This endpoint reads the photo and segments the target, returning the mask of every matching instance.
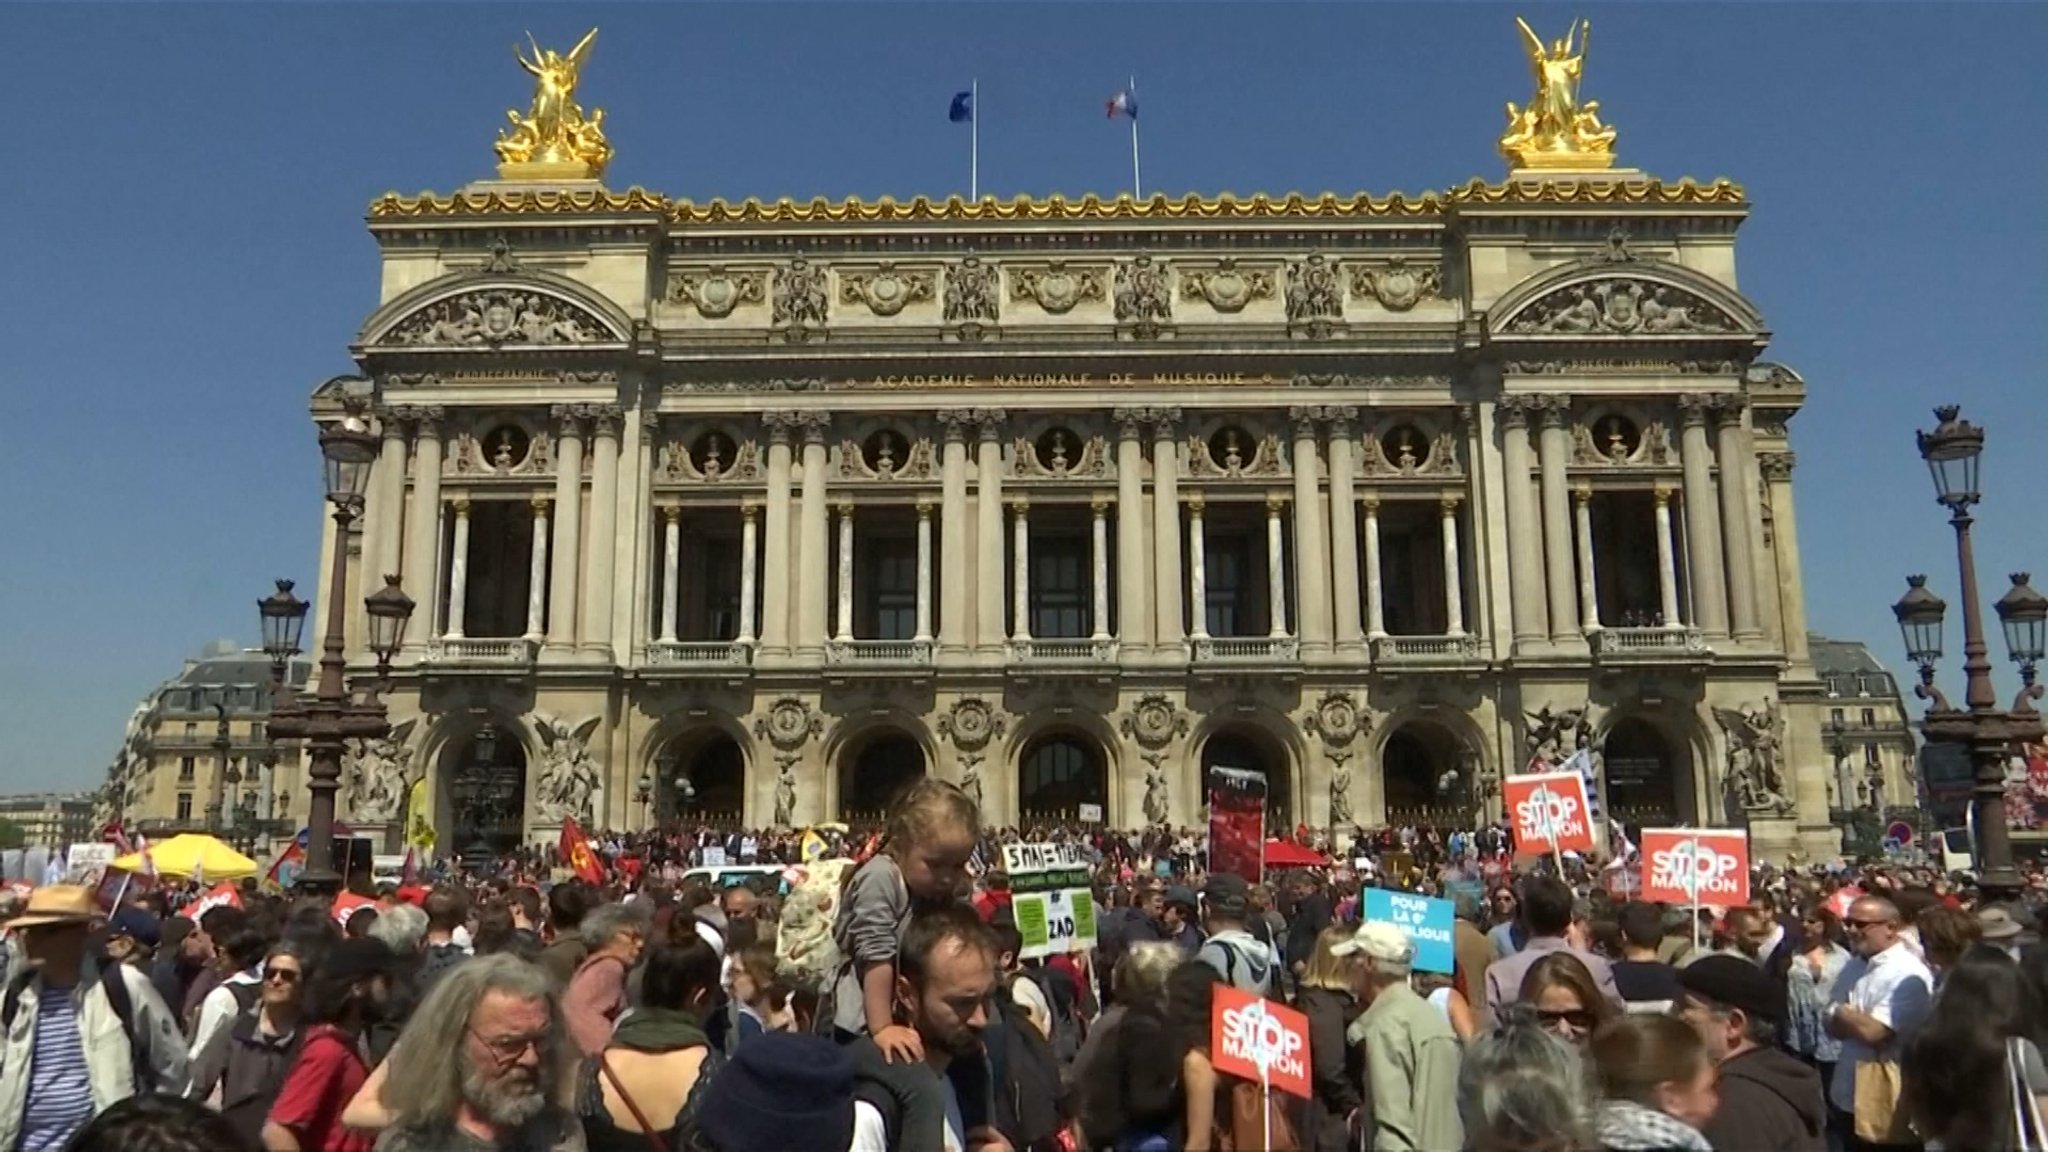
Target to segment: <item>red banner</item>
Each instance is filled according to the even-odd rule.
[[[558,847],[561,856],[579,878],[594,886],[604,884],[604,871],[580,826],[572,816],[564,820]]]
[[[176,914],[197,924],[205,913],[215,907],[224,906],[239,908],[243,907],[240,893],[234,883],[222,882],[208,891],[198,900]]]
[[[1574,771],[1508,776],[1502,783],[1505,805],[1512,824],[1515,848],[1517,855],[1543,855],[1553,851],[1592,852],[1595,846],[1583,776]]]
[[[1264,821],[1267,782],[1263,774],[1245,769],[1218,766],[1210,769],[1208,782],[1209,824],[1209,873],[1234,873],[1252,884],[1261,883],[1263,873]]]
[[[1645,829],[1642,834],[1642,899],[1666,904],[1729,908],[1748,904],[1750,897],[1750,853],[1747,833],[1737,830]]]
[[[1308,1021],[1305,1014],[1226,984],[1217,984],[1213,990],[1211,1058],[1216,1071],[1240,1077],[1307,1100],[1310,1096]]]

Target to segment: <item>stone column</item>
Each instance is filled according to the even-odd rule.
[[[1590,515],[1590,489],[1582,486],[1573,491],[1578,561],[1578,587],[1580,610],[1583,630],[1589,633],[1600,630],[1602,626],[1599,618],[1594,553]]]
[[[1330,548],[1332,562],[1335,645],[1339,652],[1358,653],[1365,649],[1360,625],[1359,564],[1357,525],[1358,512],[1354,486],[1354,450],[1352,422],[1357,412],[1356,407],[1344,406],[1324,409],[1330,421],[1328,446],[1329,460]]]
[[[801,503],[799,533],[799,561],[793,577],[797,582],[798,602],[797,651],[799,658],[822,659],[826,634],[826,612],[829,565],[827,489],[828,454],[825,436],[831,418],[823,412],[799,413],[803,434]]]
[[[1380,498],[1376,495],[1368,495],[1364,501],[1364,508],[1367,628],[1368,635],[1376,639],[1387,635],[1384,624],[1384,605],[1379,522]]]
[[[1169,656],[1181,649],[1185,635],[1182,602],[1182,533],[1178,487],[1179,423],[1182,411],[1177,408],[1153,409],[1153,544],[1155,619],[1154,643]]]
[[[1441,525],[1446,605],[1447,634],[1456,638],[1464,635],[1458,513],[1461,501],[1455,496],[1446,496],[1440,501]]]
[[[591,546],[588,550],[588,585],[584,591],[583,646],[595,655],[612,660],[612,608],[615,590],[614,569],[618,491],[620,406],[600,405],[591,408],[593,459],[590,528]]]
[[[1507,501],[1507,531],[1510,559],[1510,600],[1514,638],[1518,645],[1529,645],[1547,636],[1540,522],[1534,498],[1528,420],[1536,402],[1534,397],[1504,397],[1495,405],[1502,429],[1504,484]]]
[[[1323,543],[1317,426],[1322,412],[1316,408],[1296,407],[1289,412],[1294,424],[1294,447],[1293,456],[1295,556],[1298,627],[1303,655],[1329,653],[1332,644],[1328,567]]]
[[[1285,497],[1276,493],[1268,495],[1266,503],[1267,517],[1267,559],[1269,591],[1270,638],[1283,638],[1288,635],[1286,605],[1286,570],[1282,516],[1286,502]]]
[[[1004,525],[1001,430],[1007,414],[1001,409],[982,409],[973,414],[979,426],[977,493],[978,554],[976,567],[977,645],[999,654],[1006,631],[1004,624]]]
[[[677,505],[666,505],[661,510],[663,522],[663,576],[659,639],[665,643],[674,643],[677,639],[677,620],[679,605],[680,518],[682,509]]]
[[[742,524],[740,584],[739,592],[740,602],[736,641],[743,644],[753,644],[755,640],[754,618],[758,567],[758,506],[749,500],[741,506]]]
[[[1665,627],[1674,629],[1684,627],[1678,606],[1675,564],[1675,548],[1670,508],[1672,491],[1660,484],[1653,492],[1660,598],[1660,610]]]
[[[1142,450],[1141,432],[1145,414],[1143,409],[1121,408],[1113,412],[1119,428],[1118,457],[1117,542],[1118,592],[1116,610],[1117,632],[1123,652],[1129,652],[1150,644],[1148,588],[1151,579],[1143,513]]]
[[[1739,641],[1753,642],[1761,639],[1751,527],[1756,515],[1748,491],[1749,461],[1741,422],[1745,398],[1731,394],[1717,397],[1719,489],[1721,520],[1726,551],[1727,587],[1733,636]]]
[[[932,520],[933,506],[930,500],[920,498],[916,505],[917,520],[916,539],[917,554],[916,567],[917,591],[915,640],[924,644],[932,641],[932,587],[933,547]]]
[[[791,557],[792,434],[797,425],[795,412],[767,412],[762,417],[769,434],[767,477],[764,522],[765,544],[761,568],[766,577],[762,585],[762,614],[759,632],[761,648],[771,655],[786,656],[790,653],[790,592],[796,574],[792,572]]]
[[[1786,451],[1761,454],[1759,461],[1761,477],[1770,487],[1774,532],[1774,556],[1781,607],[1786,655],[1795,663],[1809,661],[1803,591],[1792,479],[1797,455]]]
[[[1205,498],[1199,491],[1187,496],[1189,577],[1190,633],[1194,639],[1209,639],[1206,621],[1206,536],[1204,520]]]
[[[529,590],[525,639],[538,643],[544,636],[546,613],[546,584],[548,568],[549,523],[551,500],[544,496],[536,496],[531,499],[532,519],[532,539],[530,551]]]
[[[1091,499],[1093,596],[1092,609],[1094,640],[1105,640],[1111,638],[1108,627],[1110,602],[1109,595],[1107,516],[1110,501],[1105,496],[1097,495]]]
[[[967,553],[967,433],[973,414],[964,411],[946,410],[937,413],[943,430],[941,533],[947,554],[940,569],[938,640],[940,654],[959,658],[967,651],[972,608],[969,603]]]
[[[470,501],[464,497],[453,500],[453,543],[450,563],[445,634],[448,639],[460,639],[464,637],[468,556],[470,537]]]
[[[1028,642],[1031,638],[1029,626],[1029,528],[1027,499],[1020,496],[1013,501],[1013,573],[1012,577],[1014,597],[1013,610],[1015,616],[1013,638],[1020,642]]]
[[[424,653],[426,642],[433,629],[439,558],[438,545],[441,520],[441,495],[442,451],[441,434],[442,408],[435,406],[409,409],[414,431],[412,503],[407,518],[407,537],[404,549],[403,583],[423,604],[407,622],[405,648],[416,658]]]
[[[560,654],[573,650],[577,639],[578,581],[581,564],[580,537],[582,498],[582,408],[558,404],[550,412],[557,425],[555,464],[556,472],[554,534],[551,555],[552,571],[547,648]]]
[[[1688,546],[1687,556],[1695,622],[1708,638],[1725,638],[1729,633],[1719,517],[1714,497],[1706,423],[1713,399],[1703,394],[1684,394],[1678,400],[1681,418],[1682,495]]]
[[[1568,481],[1570,398],[1566,396],[1543,397],[1542,425],[1539,437],[1539,459],[1551,638],[1556,642],[1577,634],[1579,626],[1573,598],[1573,536]]]
[[[855,544],[854,507],[851,501],[844,501],[837,506],[838,548],[836,571],[836,641],[851,642],[854,638],[853,616],[854,600],[853,590],[855,566],[854,561]]]
[[[405,421],[398,410],[381,407],[377,413],[382,439],[381,454],[374,473],[375,499],[370,518],[370,532],[366,540],[365,578],[373,587],[381,586],[381,575],[401,572],[401,532],[406,484],[407,451]]]

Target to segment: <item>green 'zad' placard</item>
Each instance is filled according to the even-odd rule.
[[[1043,896],[1027,896],[1021,895],[1012,900],[1013,916],[1021,938],[1023,956],[1044,955],[1049,944],[1047,926],[1047,910]]]

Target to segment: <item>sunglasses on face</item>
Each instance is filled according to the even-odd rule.
[[[1553,1028],[1560,1023],[1578,1031],[1589,1031],[1594,1027],[1595,1021],[1592,1013],[1584,1010],[1568,1010],[1560,1011],[1538,1010],[1536,1015],[1540,1024],[1546,1028]]]
[[[296,984],[302,975],[299,970],[271,967],[265,969],[262,974],[265,982],[276,982],[286,984]]]

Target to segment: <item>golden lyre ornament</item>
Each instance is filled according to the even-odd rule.
[[[1525,19],[1517,18],[1535,81],[1535,94],[1526,108],[1507,103],[1509,126],[1498,146],[1516,169],[1604,169],[1612,166],[1615,129],[1600,123],[1597,101],[1580,102],[1579,93],[1591,21],[1581,20],[1547,48]]]
[[[595,27],[566,55],[540,48],[529,32],[530,59],[514,47],[519,64],[537,79],[529,111],[523,117],[516,109],[507,111],[513,128],[500,134],[496,142],[500,176],[506,179],[593,179],[600,176],[614,153],[602,130],[603,109],[593,109],[588,118],[574,98],[580,72],[598,33]]]

